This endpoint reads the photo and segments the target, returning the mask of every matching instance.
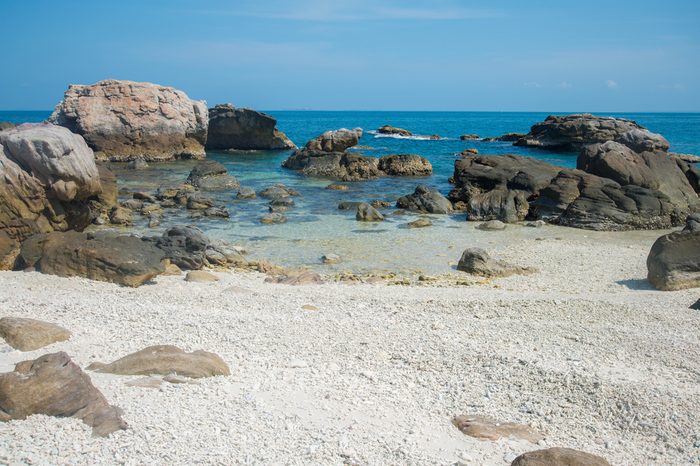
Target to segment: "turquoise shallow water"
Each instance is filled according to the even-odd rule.
[[[227,206],[232,216],[228,220],[192,218],[186,210],[170,210],[160,230],[172,223],[193,223],[204,229],[209,235],[247,244],[258,255],[286,265],[315,265],[321,253],[338,252],[346,259],[343,264],[330,268],[360,270],[411,268],[438,272],[450,270],[445,259],[429,266],[435,255],[446,252],[433,241],[446,241],[464,236],[464,243],[478,233],[466,225],[463,215],[433,217],[434,227],[422,231],[405,229],[405,223],[416,218],[414,214],[399,215],[392,209],[386,209],[387,221],[376,225],[360,224],[354,220],[354,211],[338,211],[337,204],[342,200],[355,201],[386,200],[393,203],[397,197],[412,192],[418,183],[428,184],[447,194],[456,154],[466,148],[477,148],[481,154],[514,153],[533,157],[566,167],[575,167],[576,155],[515,147],[505,142],[459,141],[460,134],[477,134],[483,137],[500,135],[509,132],[527,132],[531,125],[546,118],[547,113],[445,112],[366,112],[270,111],[278,120],[278,126],[300,147],[308,140],[329,129],[361,127],[366,131],[359,145],[369,147],[358,151],[369,155],[378,156],[395,153],[414,153],[427,157],[434,166],[434,175],[424,178],[387,178],[346,184],[351,188],[344,192],[326,190],[329,180],[306,178],[280,166],[290,152],[223,153],[209,152],[208,157],[221,162],[243,185],[259,190],[274,183],[283,183],[299,191],[302,195],[294,198],[296,205],[286,213],[289,222],[282,225],[261,225],[257,219],[267,211],[267,201],[263,199],[240,201],[235,199],[235,193],[211,193],[218,204]],[[637,121],[651,130],[663,134],[670,142],[674,151],[700,155],[700,114],[611,114]],[[132,190],[155,190],[161,183],[185,180],[194,163],[190,160],[150,165],[148,170],[136,171],[113,165],[121,185]],[[440,134],[444,139],[436,141],[379,137],[369,132],[385,124],[401,127],[422,135]],[[35,122],[47,118],[50,112],[0,112],[0,121]],[[136,228],[146,230],[146,220],[140,218]]]

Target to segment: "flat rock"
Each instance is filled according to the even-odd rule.
[[[516,438],[535,443],[543,439],[543,436],[533,428],[527,425],[507,422],[500,422],[487,416],[475,415],[462,415],[454,418],[453,423],[458,429],[466,435],[476,438],[495,441],[504,438]]]
[[[95,435],[106,436],[117,430],[126,429],[127,425],[121,418],[121,409],[111,405],[101,393],[91,382],[90,378],[63,352],[44,355],[34,360],[19,362],[14,371],[0,374],[0,421],[7,421],[15,419],[24,419],[34,414],[42,414],[50,416],[78,418],[91,427]]]
[[[584,452],[567,448],[563,448],[555,447],[546,449],[527,452],[517,457],[511,464],[511,466],[610,466],[610,463],[605,459],[599,456]]]
[[[185,377],[198,378],[222,375],[230,375],[230,370],[226,363],[216,354],[200,350],[188,353],[175,346],[169,345],[158,345],[145,348],[108,364],[94,362],[86,368],[96,372],[124,375],[167,375],[174,373]]]
[[[16,349],[23,351],[32,351],[56,342],[66,341],[70,338],[71,334],[68,330],[58,325],[38,320],[26,318],[8,317],[0,318],[0,337],[4,338],[7,344]]]
[[[219,281],[219,278],[215,275],[211,273],[205,271],[199,270],[194,270],[188,272],[185,277],[185,281],[190,282],[197,282],[201,283],[214,282]]]

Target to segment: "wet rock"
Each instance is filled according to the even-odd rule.
[[[396,207],[404,209],[425,212],[436,214],[451,214],[453,210],[451,202],[436,190],[420,184],[415,190],[413,194],[401,197],[397,200]]]
[[[514,142],[520,140],[527,135],[523,133],[518,133],[512,132],[514,133],[507,133],[501,136],[484,138],[483,141],[488,142]]]
[[[492,220],[479,224],[476,228],[487,231],[501,231],[506,229],[506,224],[498,220]]]
[[[273,199],[291,196],[299,196],[300,193],[282,184],[276,184],[266,188],[259,192],[258,191],[258,196],[265,198]]]
[[[14,371],[0,374],[0,421],[7,421],[15,419],[24,419],[34,414],[42,414],[50,416],[78,418],[91,427],[95,435],[106,436],[115,431],[125,429],[128,425],[121,419],[121,410],[109,404],[107,400],[91,382],[90,378],[64,352],[42,355],[34,360],[17,363]]]
[[[535,443],[543,439],[543,436],[533,428],[527,425],[507,422],[500,422],[487,416],[477,415],[462,415],[454,418],[453,423],[460,431],[466,435],[476,438],[495,441],[504,438],[515,438],[524,440]]]
[[[221,375],[226,376],[230,375],[230,370],[227,364],[217,355],[213,353],[199,350],[188,353],[175,346],[169,345],[157,345],[145,348],[108,364],[96,362],[89,365],[86,369],[96,372],[123,375],[168,375],[172,373],[189,378],[199,378],[217,376]]]
[[[296,151],[283,163],[284,167],[298,171],[307,176],[330,178],[346,181],[354,181],[378,178],[382,173],[378,168],[378,158],[366,156],[360,154],[347,152],[324,152],[305,150]]]
[[[171,160],[177,158],[201,158],[205,156],[204,147],[208,124],[208,113],[205,102],[190,100],[184,92],[172,88],[149,83],[141,83],[129,81],[105,80],[92,85],[71,85],[66,92],[63,100],[56,108],[51,116],[50,121],[84,137],[87,143],[96,153],[96,158],[124,161],[142,158],[148,161]]]
[[[221,104],[209,109],[209,122],[206,148],[212,150],[281,150],[292,149],[296,147],[288,137],[276,128],[277,121],[269,115],[248,108],[236,108],[230,104]]]
[[[379,158],[378,166],[379,170],[390,176],[427,176],[431,175],[433,171],[432,165],[426,158],[413,154],[397,154],[384,156]]]
[[[287,218],[283,214],[274,212],[276,213],[271,213],[263,215],[260,219],[260,223],[265,224],[279,224],[287,222]]]
[[[361,221],[373,222],[380,221],[384,221],[384,216],[380,213],[372,206],[366,203],[361,203],[357,205],[356,214],[356,220]]]
[[[205,191],[224,191],[237,189],[241,186],[236,178],[230,175],[224,165],[213,160],[204,160],[197,163],[188,176],[187,182],[195,187]]]
[[[486,251],[480,248],[468,248],[463,253],[457,265],[457,269],[471,274],[490,278],[501,277],[532,272],[533,270],[524,267],[514,266],[502,261],[491,258]]]
[[[120,203],[121,207],[128,210],[132,211],[136,211],[142,209],[144,205],[144,201],[143,200],[135,199],[128,199],[121,202]]]
[[[130,209],[123,207],[118,206],[113,209],[110,214],[110,223],[118,225],[129,225],[133,223],[133,213]]]
[[[185,277],[185,281],[189,282],[206,283],[216,282],[220,279],[215,275],[211,273],[201,270],[194,270],[188,272]]]
[[[68,330],[55,324],[33,319],[13,317],[4,317],[0,319],[0,337],[4,338],[7,344],[13,348],[22,351],[32,351],[46,346],[53,343],[68,340],[71,335]]]
[[[336,264],[340,262],[341,260],[340,256],[336,254],[324,254],[321,258],[321,262],[325,264]]]
[[[167,259],[180,268],[187,270],[199,270],[205,265],[206,257],[206,249],[210,246],[210,241],[203,233],[200,229],[192,226],[176,226],[165,231],[161,237],[152,237],[144,238],[144,241],[153,243],[153,245],[162,251]]]
[[[529,133],[515,142],[515,145],[555,150],[580,150],[584,145],[613,141],[621,143],[636,152],[653,151],[658,150],[667,151],[669,147],[668,141],[660,135],[652,133],[634,121],[616,118],[604,117],[598,117],[588,114],[573,114],[564,116],[548,116],[543,122],[533,125]]]
[[[213,199],[199,193],[193,193],[188,196],[186,205],[187,209],[192,210],[205,210],[210,208],[214,206],[214,202]]]
[[[236,198],[244,200],[245,199],[255,199],[257,196],[255,192],[252,188],[245,187],[241,187],[236,195]]]
[[[214,206],[216,207],[211,207],[205,210],[204,211],[204,215],[208,217],[227,218],[231,217],[230,216],[229,210],[223,207],[218,207]]]
[[[400,128],[394,127],[389,125],[385,125],[375,130],[380,134],[395,135],[404,137],[408,137],[414,135],[410,131]]]
[[[406,224],[407,228],[421,228],[428,227],[433,225],[431,220],[426,218],[420,218],[416,220],[408,223]]]
[[[308,270],[300,269],[296,270],[286,270],[283,274],[266,278],[264,282],[269,283],[291,285],[311,285],[324,283],[317,273]]]
[[[294,200],[289,197],[280,197],[278,198],[273,198],[269,203],[270,206],[280,206],[291,207],[295,205]]]
[[[42,273],[67,277],[78,276],[94,280],[111,282],[126,286],[138,287],[164,271],[162,260],[164,256],[163,252],[137,237],[104,233],[97,235],[75,232],[51,232],[53,233],[34,235],[22,244],[20,258],[24,267],[31,267]]]
[[[148,226],[150,228],[154,228],[158,227],[161,223],[161,218],[157,216],[154,216],[149,219]]]
[[[157,201],[156,197],[153,195],[147,192],[134,192],[132,195],[133,199],[138,200],[139,200],[151,203],[156,203]]]
[[[195,187],[189,184],[185,183],[179,183],[173,184],[161,185],[158,189],[156,193],[156,198],[160,200],[176,200],[182,197],[186,198],[189,194],[195,193],[196,189]]]
[[[700,287],[700,231],[684,231],[682,232],[675,232],[659,237],[653,245],[647,258],[648,280],[653,286],[660,290],[675,290]]]
[[[584,452],[567,448],[563,448],[555,447],[546,449],[527,452],[517,457],[511,464],[511,466],[610,466],[610,463],[605,459],[599,456]]]

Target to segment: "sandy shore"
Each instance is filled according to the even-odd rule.
[[[0,314],[42,319],[63,325],[73,331],[73,339],[25,354],[0,343],[0,371],[10,371],[16,362],[59,350],[67,351],[82,368],[94,361],[109,361],[152,344],[174,344],[188,350],[202,349],[219,353],[231,367],[232,375],[154,389],[125,386],[133,377],[91,373],[92,380],[111,402],[121,407],[130,428],[104,439],[91,437],[90,428],[75,420],[35,416],[27,420],[0,424],[0,463],[145,464],[508,464],[518,454],[543,447],[516,440],[482,441],[463,436],[449,421],[457,414],[481,413],[506,421],[530,423],[546,434],[545,446],[566,446],[600,454],[614,464],[698,464],[700,457],[700,313],[687,308],[700,297],[698,291],[656,292],[647,286],[645,260],[652,242],[661,233],[601,234],[558,229],[540,239],[500,242],[493,232],[488,248],[510,262],[539,268],[539,272],[466,287],[401,286],[332,284],[298,287],[268,284],[256,273],[219,273],[220,283],[185,283],[181,277],[159,277],[155,284],[132,290],[104,283],[17,272],[0,272]],[[311,311],[302,309],[307,303],[319,309]]]

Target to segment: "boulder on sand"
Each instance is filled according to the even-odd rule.
[[[209,110],[209,121],[206,148],[212,150],[281,150],[292,149],[296,147],[288,137],[276,128],[277,121],[269,115],[248,108],[236,108],[230,104],[219,104]]]
[[[7,344],[13,348],[22,351],[32,351],[56,342],[64,341],[69,339],[71,334],[68,330],[55,324],[27,318],[8,317],[4,317],[0,319],[0,337],[4,338]]]
[[[121,410],[110,404],[97,388],[95,388],[90,379],[64,352],[43,355],[35,360],[23,361],[15,365],[15,371],[0,374],[0,421],[4,422],[15,419],[24,419],[34,414],[42,414],[50,416],[77,418],[92,427],[94,435],[105,436],[117,430],[126,429],[127,425],[121,418]]]
[[[545,149],[575,151],[581,149],[584,145],[613,141],[621,143],[636,152],[653,151],[659,150],[666,151],[670,148],[668,141],[659,134],[652,133],[634,121],[623,119],[607,117],[599,117],[588,114],[574,114],[563,116],[548,116],[543,122],[533,125],[529,133],[516,141],[514,145],[518,146],[535,147]]]
[[[436,214],[448,214],[453,212],[453,208],[451,202],[436,190],[423,185],[418,185],[413,194],[400,197],[395,205],[399,208],[415,211],[426,212]]]
[[[653,286],[660,290],[675,290],[700,287],[700,231],[675,232],[659,237],[653,245],[647,258],[648,280]]]
[[[457,269],[471,274],[489,278],[504,277],[516,274],[521,274],[530,273],[535,271],[529,268],[514,266],[502,261],[491,258],[486,251],[480,248],[468,248],[463,253],[457,265]]]
[[[199,350],[188,353],[175,346],[169,345],[157,345],[145,348],[137,352],[128,355],[108,364],[96,362],[89,365],[86,369],[97,372],[124,375],[167,375],[172,373],[189,378],[199,378],[223,375],[230,375],[230,370],[227,364],[217,355],[213,353]]]
[[[19,260],[24,267],[31,267],[42,273],[67,277],[78,276],[95,280],[111,282],[136,288],[164,271],[163,252],[151,244],[135,236],[116,235],[111,233],[95,234],[72,232],[54,232],[32,236],[22,244]]]
[[[510,466],[610,466],[610,463],[602,457],[573,449],[556,447],[552,448],[526,452],[514,459]]]
[[[57,105],[49,121],[83,136],[97,158],[118,161],[134,160],[139,158],[149,161],[171,160],[178,158],[203,158],[208,124],[208,111],[205,101],[193,101],[183,92],[172,88],[149,83],[114,80],[105,80],[92,85],[71,85],[65,93],[63,101]]]

